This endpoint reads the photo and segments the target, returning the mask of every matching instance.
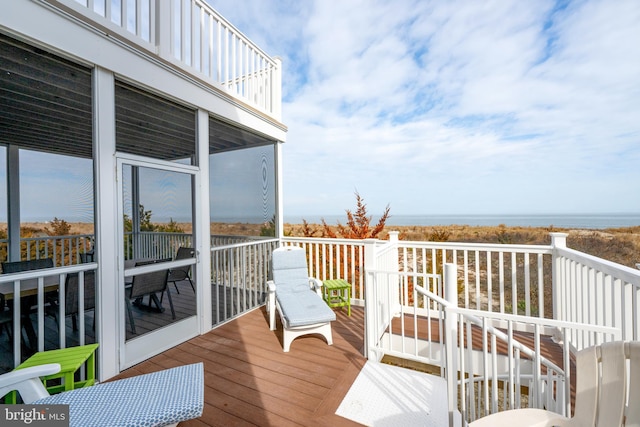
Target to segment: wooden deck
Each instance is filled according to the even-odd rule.
[[[334,414],[365,362],[362,352],[364,344],[364,311],[360,308],[353,308],[351,317],[346,316],[346,311],[336,310],[337,321],[333,323],[333,346],[328,346],[322,337],[313,335],[298,338],[293,342],[289,353],[283,353],[280,324],[278,331],[269,331],[267,313],[262,307],[221,326],[204,335],[192,339],[123,372],[118,378],[132,376],[190,363],[205,362],[205,406],[202,418],[179,424],[184,427],[195,426],[353,426],[360,425]]]

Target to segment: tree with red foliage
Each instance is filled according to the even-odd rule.
[[[354,295],[361,295],[360,287],[362,266],[362,248],[354,250],[355,246],[347,245],[343,242],[329,248],[330,245],[324,245],[320,248],[310,245],[307,250],[308,261],[315,271],[326,271],[329,278],[341,278],[354,285]],[[303,218],[302,232],[305,237],[314,237],[318,234],[325,238],[337,238],[358,240],[377,237],[384,229],[386,221],[389,217],[390,208],[388,204],[375,226],[371,226],[372,217],[367,214],[366,203],[356,190],[356,206],[355,213],[347,209],[347,221],[344,225],[338,221],[335,229],[327,224],[322,217],[322,226],[319,230],[310,226]],[[312,252],[322,250],[322,255],[318,257]],[[316,269],[316,260],[324,264]]]
[[[382,215],[375,226],[371,229],[371,224],[372,216],[367,215],[367,209],[363,199],[357,191],[355,192],[356,200],[356,208],[355,213],[348,209],[346,210],[347,220],[346,224],[344,225],[338,221],[336,232],[322,217],[322,237],[357,239],[376,238],[384,229],[386,221],[390,215],[390,206],[387,205]]]

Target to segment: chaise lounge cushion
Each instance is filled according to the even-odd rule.
[[[275,311],[279,312],[283,328],[283,352],[289,352],[291,343],[298,337],[311,334],[318,334],[324,337],[329,345],[333,344],[331,328],[331,322],[336,320],[336,315],[327,305],[322,298],[321,292],[322,282],[308,275],[306,252],[303,248],[294,246],[284,246],[274,250],[271,259],[271,265],[272,279],[267,282],[269,293],[267,309],[269,313],[269,324],[271,330],[276,330],[276,324]]]
[[[311,289],[306,263],[306,256],[304,250],[291,250],[274,254],[272,259],[273,267],[273,278],[276,285],[275,293],[280,307],[282,316],[286,319],[289,327],[297,327],[329,322],[336,319],[335,314],[327,305],[319,295]]]
[[[283,317],[287,320],[289,327],[295,327],[327,322],[336,320],[335,314],[319,296],[315,292],[311,291],[307,285],[306,291],[296,292],[276,292],[276,296],[278,300]]]
[[[277,284],[276,295],[287,292],[308,292],[310,289],[309,278],[306,266],[306,260],[304,251],[298,250],[293,251],[279,253],[277,257],[273,257],[272,261],[273,265],[273,281]]]
[[[31,402],[35,404],[67,404],[70,409],[70,426],[84,427],[89,426],[134,426],[138,427],[155,426],[162,426],[199,417],[202,413],[204,404],[204,375],[202,362],[101,384],[54,395]]]

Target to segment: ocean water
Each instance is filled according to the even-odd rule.
[[[456,225],[483,226],[497,226],[503,224],[507,226],[543,227],[590,229],[601,229],[640,226],[640,213],[634,214],[617,214],[547,214],[525,215],[435,215],[391,215],[385,224],[403,226],[413,225],[420,226]],[[284,222],[298,224],[304,219],[309,223],[319,223],[323,217],[329,225],[335,225],[339,220],[343,225],[346,221],[346,215],[307,216],[285,215]],[[376,222],[378,218],[374,215],[372,219],[372,223]]]
[[[576,229],[601,229],[640,226],[640,213],[616,213],[614,214],[546,214],[524,215],[507,214],[503,215],[392,215],[387,221],[387,225],[410,226],[466,225],[473,226],[498,226],[502,224],[509,226],[567,228]],[[303,219],[312,224],[320,224],[322,217],[330,225],[335,225],[339,220],[343,225],[346,221],[346,214],[338,215],[285,215],[283,222],[293,224],[301,224]],[[263,218],[238,216],[226,218],[214,218],[211,222],[223,222],[259,224],[269,222]],[[85,218],[64,218],[69,222],[94,222]],[[45,222],[51,219],[35,218],[24,221],[27,222]],[[177,222],[189,222],[191,219],[176,219]],[[377,221],[378,217],[372,215],[372,224]],[[156,218],[159,222],[163,222],[160,218]],[[7,221],[1,219],[0,223]]]

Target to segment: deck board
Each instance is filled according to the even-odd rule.
[[[337,320],[333,324],[333,345],[329,347],[321,336],[304,336],[293,341],[289,354],[282,352],[280,323],[277,331],[269,331],[267,313],[262,307],[160,354],[125,371],[115,378],[128,377],[190,363],[203,362],[205,369],[205,405],[202,418],[181,423],[182,427],[209,426],[355,426],[360,425],[334,414],[366,361],[362,353],[364,342],[364,311],[359,308],[352,308],[352,316],[348,317],[342,310],[336,310]]]

